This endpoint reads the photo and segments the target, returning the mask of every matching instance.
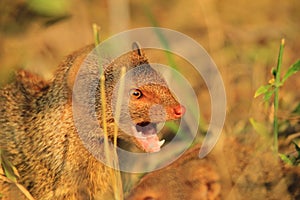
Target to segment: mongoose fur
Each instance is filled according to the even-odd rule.
[[[79,114],[82,110],[82,117],[78,120],[83,124],[91,118],[87,105],[94,102],[96,113],[96,122],[102,127],[102,117],[98,65],[92,62],[84,66],[82,77],[76,77],[84,60],[94,47],[94,45],[90,45],[69,55],[59,66],[51,81],[46,81],[38,76],[23,70],[18,72],[13,82],[0,89],[0,147],[7,158],[17,169],[20,175],[18,182],[27,188],[34,198],[43,200],[58,199],[104,199],[104,194],[112,192],[110,168],[97,159],[97,155],[103,156],[103,134],[100,129],[94,129],[83,126],[86,131],[83,136],[79,136],[73,117],[72,103],[77,102]],[[184,107],[179,104],[168,89],[164,80],[149,64],[142,49],[135,49],[123,55],[104,66],[106,100],[107,104],[106,119],[109,140],[113,138],[113,129],[114,121],[112,100],[114,88],[120,77],[121,67],[125,66],[127,71],[142,66],[134,73],[132,85],[126,85],[124,96],[129,96],[128,105],[122,105],[122,110],[126,106],[129,111],[131,120],[135,126],[139,126],[139,131],[146,133],[148,129],[143,127],[150,124],[151,134],[156,131],[156,123],[180,118],[184,112]],[[81,93],[74,93],[73,88],[77,80],[81,84],[96,89],[92,102],[83,95],[90,95],[88,90]],[[124,133],[120,128],[117,137],[130,142],[147,151],[151,151],[135,137]],[[4,199],[11,199],[13,194],[7,182],[0,180],[0,191]],[[83,144],[87,137],[87,142],[91,142],[93,151],[97,151],[94,156]],[[164,109],[151,109],[151,120],[149,114],[149,109],[158,104]],[[152,84],[143,85],[138,83],[151,78]],[[121,110],[120,121],[127,117]],[[129,123],[128,126],[126,130],[133,127]],[[139,96],[131,90],[137,91]]]
[[[145,175],[135,187],[131,191],[126,198],[126,200],[159,200],[163,199],[178,200],[219,200],[221,195],[221,178],[213,158],[209,157],[201,160],[198,156],[200,147],[196,146],[186,152],[177,160],[167,167],[161,169]]]

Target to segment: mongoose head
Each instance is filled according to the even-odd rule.
[[[118,99],[121,106],[119,119],[117,123],[119,128],[118,138],[135,143],[138,147],[147,152],[158,152],[165,140],[159,141],[157,134],[157,124],[170,120],[180,119],[185,112],[185,108],[175,99],[162,75],[157,72],[149,63],[142,49],[134,42],[132,51],[122,55],[103,67],[105,80],[106,112],[106,120],[108,125],[108,136],[113,139],[113,126],[116,121],[115,113]],[[91,88],[97,88],[96,93],[86,95],[95,99],[93,102],[95,105],[97,116],[101,126],[103,121],[102,116],[103,116],[100,84],[100,77],[96,77],[94,82],[89,81],[92,79],[83,78],[85,82],[84,85],[87,85]],[[124,88],[120,96],[119,85],[121,81],[121,68],[126,67],[126,72],[123,78]],[[86,73],[98,74],[93,72],[93,70],[87,68],[92,68],[89,64],[82,75]],[[89,89],[82,89],[80,95],[87,93]],[[74,78],[68,80],[73,87]],[[69,73],[72,78],[73,74],[72,69]],[[81,101],[86,101],[86,98],[81,98]],[[80,76],[85,77],[85,75]]]
[[[157,134],[158,132],[157,125],[166,121],[180,119],[185,112],[184,106],[180,105],[171,92],[166,82],[160,73],[155,70],[149,63],[144,53],[136,43],[133,43],[133,50],[130,52],[114,60],[106,69],[105,73],[106,77],[111,77],[116,71],[119,75],[121,67],[126,67],[126,75],[123,77],[124,87],[123,95],[118,94],[118,84],[123,80],[117,79],[118,83],[115,86],[114,93],[106,95],[111,95],[113,113],[116,106],[116,101],[121,98],[121,109],[120,118],[118,123],[122,132],[118,137],[127,140],[134,140],[135,144],[142,149],[148,152],[154,152],[159,151],[164,142],[164,140],[159,141]],[[108,81],[109,84],[112,81]],[[120,75],[115,76],[120,77]]]

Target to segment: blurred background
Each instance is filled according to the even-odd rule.
[[[232,162],[232,166],[238,166],[242,160],[255,161],[259,154],[252,153],[252,149],[259,149],[270,142],[257,143],[256,138],[252,134],[263,129],[269,134],[267,138],[272,142],[272,120],[273,114],[272,105],[263,103],[262,98],[253,99],[255,91],[262,85],[267,84],[272,78],[271,71],[276,65],[280,42],[283,37],[286,43],[283,58],[283,74],[287,71],[288,67],[300,58],[300,0],[275,1],[269,0],[254,1],[250,0],[190,0],[186,1],[172,0],[159,1],[155,0],[63,0],[0,0],[0,86],[11,80],[15,69],[23,68],[41,75],[46,79],[50,79],[57,66],[66,55],[88,44],[94,43],[92,24],[96,23],[100,28],[100,39],[104,40],[117,33],[134,28],[156,26],[172,29],[178,31],[191,37],[204,47],[217,65],[223,79],[227,96],[227,116],[223,133],[232,136],[238,136],[251,147],[246,159],[244,154],[236,161]],[[288,135],[293,133],[299,145],[300,123],[300,81],[299,73],[288,79],[280,90],[279,114],[281,139],[280,144],[286,144],[281,150],[286,153],[293,152],[294,147]],[[205,84],[201,79],[193,77],[194,71],[181,65],[180,70],[189,79],[197,94],[201,111],[201,130],[205,131],[210,119],[210,97]],[[273,162],[268,162],[266,174],[273,170]],[[229,159],[233,157],[241,148],[237,145]],[[258,123],[255,128],[249,123],[251,117]],[[297,179],[293,177],[295,188],[299,188]],[[250,168],[251,173],[258,177],[257,172]],[[262,167],[258,164],[256,168],[262,171]],[[262,156],[261,161],[268,160]],[[229,150],[233,147],[229,144]]]
[[[53,72],[61,60],[72,51],[94,42],[92,24],[96,23],[101,27],[100,36],[102,40],[122,31],[138,27],[157,26],[168,28],[184,33],[194,39],[207,50],[217,65],[224,80],[228,101],[226,126],[229,132],[240,132],[248,122],[249,117],[264,118],[268,115],[262,107],[263,116],[259,109],[260,101],[252,98],[257,88],[272,78],[270,72],[272,68],[276,66],[278,51],[281,38],[286,39],[283,63],[283,71],[300,57],[300,43],[299,39],[300,29],[300,1],[296,0],[279,1],[265,0],[256,1],[246,0],[241,1],[227,0],[191,0],[187,1],[171,0],[158,1],[154,0],[109,0],[105,1],[95,0],[62,0],[0,0],[0,84],[7,82],[12,75],[15,68],[24,68],[39,74],[48,79],[52,76]],[[287,81],[281,92],[281,107],[289,113],[297,104],[300,98],[299,90],[300,86],[299,74]],[[192,85],[200,84],[198,91],[200,105],[210,105],[209,95],[205,92],[205,84],[199,82]],[[207,122],[210,117],[210,106],[203,106],[203,116]]]

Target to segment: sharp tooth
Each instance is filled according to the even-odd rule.
[[[139,137],[146,139],[146,138],[143,134],[142,132],[138,132]]]
[[[165,143],[165,139],[162,140],[158,142],[159,147],[160,147]]]

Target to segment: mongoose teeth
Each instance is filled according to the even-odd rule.
[[[137,127],[132,126],[133,135],[137,140],[143,149],[147,152],[156,152],[160,151],[160,147],[165,143],[165,140],[164,139],[160,141],[157,135],[157,134],[150,135],[146,135],[141,132],[138,132],[136,128]]]
[[[146,138],[143,134],[142,132],[136,132],[135,138],[136,137],[138,137],[140,139],[146,139]]]
[[[158,142],[159,147],[160,147],[165,143],[165,139],[162,140]]]

